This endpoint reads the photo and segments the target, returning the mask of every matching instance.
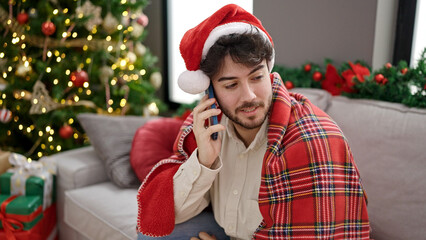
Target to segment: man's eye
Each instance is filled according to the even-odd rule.
[[[233,84],[229,84],[224,87],[227,89],[231,89],[237,86],[237,84],[235,83],[231,83]]]

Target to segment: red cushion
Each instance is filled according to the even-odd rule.
[[[133,139],[130,155],[130,162],[133,169],[139,180],[143,181],[152,168],[156,163],[173,155],[173,146],[183,121],[179,119],[171,118],[159,118],[157,119],[151,120],[139,128],[136,132]]]

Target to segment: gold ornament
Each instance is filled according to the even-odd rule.
[[[137,42],[134,47],[134,51],[136,55],[140,57],[145,55],[147,50],[146,48],[142,43],[138,42]]]
[[[155,72],[151,74],[150,78],[150,82],[154,87],[157,90],[161,87],[162,83],[162,76],[160,72]]]
[[[112,12],[108,12],[103,21],[103,23],[102,25],[105,30],[110,34],[111,34],[117,30],[117,28],[118,24],[119,24],[117,19],[110,13]]]

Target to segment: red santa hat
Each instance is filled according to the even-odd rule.
[[[206,56],[209,50],[216,41],[222,36],[234,33],[240,33],[253,32],[257,28],[264,38],[273,46],[273,42],[271,37],[264,28],[259,20],[253,15],[242,8],[234,4],[230,4],[223,7],[195,27],[187,31],[184,35],[180,43],[180,51],[185,63],[187,70],[180,74],[178,81],[179,87],[184,91],[191,94],[196,94],[201,93],[207,89],[210,83],[209,77],[200,70],[200,63]],[[269,70],[272,70],[274,62],[274,53],[272,59],[268,63]]]

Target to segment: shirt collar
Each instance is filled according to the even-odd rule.
[[[267,128],[269,120],[269,118],[267,118],[263,123],[261,127],[257,133],[252,143],[248,146],[244,152],[247,152],[252,150],[256,150],[266,142],[267,138]],[[223,114],[224,122],[224,124],[226,128],[226,133],[231,140],[239,142],[244,146],[243,142],[239,139],[235,131],[234,125],[233,125],[231,120]]]

